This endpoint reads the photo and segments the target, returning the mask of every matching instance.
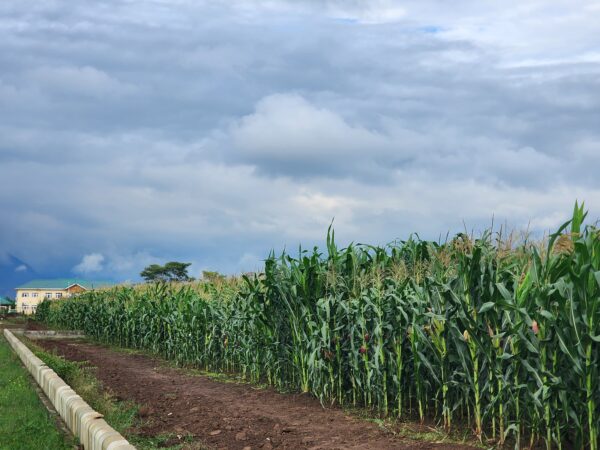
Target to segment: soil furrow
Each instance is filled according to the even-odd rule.
[[[385,449],[473,449],[468,446],[409,440],[386,431],[374,424],[351,416],[336,408],[323,408],[317,400],[307,395],[278,393],[272,389],[260,389],[247,384],[220,382],[204,376],[193,375],[166,366],[161,360],[139,354],[122,353],[99,345],[70,340],[37,340],[39,345],[70,360],[85,361],[95,367],[97,378],[118,398],[132,400],[141,405],[140,415],[145,420],[135,433],[149,436],[170,433],[182,436],[189,435],[211,448],[224,449],[362,449],[366,450]]]

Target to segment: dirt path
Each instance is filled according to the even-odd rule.
[[[140,413],[146,420],[141,428],[135,431],[139,434],[153,436],[163,433],[190,434],[211,448],[248,450],[263,449],[398,449],[472,449],[472,447],[448,444],[439,444],[403,439],[386,432],[374,424],[354,418],[337,409],[324,409],[316,399],[306,395],[280,394],[271,389],[258,389],[245,384],[222,383],[203,376],[193,376],[165,366],[161,361],[144,355],[122,353],[100,346],[83,342],[55,340],[37,340],[38,344],[71,360],[88,361],[97,368],[97,378],[119,398],[133,400],[142,405]]]

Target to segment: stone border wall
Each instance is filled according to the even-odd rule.
[[[14,335],[20,336],[22,335],[30,339],[81,339],[85,338],[85,334],[81,331],[63,330],[28,330],[24,328],[20,327],[18,328],[9,328]]]
[[[136,450],[122,435],[109,426],[102,418],[103,416],[92,409],[82,398],[39,358],[34,355],[10,330],[4,328],[4,336],[56,409],[73,434],[78,437],[85,450]]]

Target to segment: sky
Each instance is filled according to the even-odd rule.
[[[566,221],[576,199],[585,201],[593,220],[600,214],[600,1],[454,1],[443,1],[335,0],[258,1],[254,0],[98,0],[94,2],[3,0],[0,6],[0,261],[18,261],[1,270],[94,279],[135,280],[146,265],[174,260],[192,262],[191,276],[208,269],[229,273],[257,270],[269,252],[321,244],[333,219],[337,241],[381,244],[416,233],[430,240],[465,229],[481,230],[493,221],[540,234]]]

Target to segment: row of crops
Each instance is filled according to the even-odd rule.
[[[600,232],[595,226],[583,226],[584,210],[576,205],[573,218],[542,244],[521,239],[518,244],[491,232],[475,239],[461,233],[443,245],[414,238],[384,247],[353,245],[340,250],[334,243],[333,232],[328,233],[326,252],[302,251],[296,259],[287,254],[267,258],[263,274],[222,282],[187,285],[151,285],[92,292],[74,298],[43,304],[38,310],[39,318],[55,326],[80,329],[101,341],[136,348],[149,349],[175,361],[214,370],[240,373],[255,382],[266,382],[279,388],[310,392],[324,403],[367,407],[384,415],[434,421],[449,429],[470,427],[478,437],[521,448],[544,443],[548,447],[597,449],[600,426]]]

